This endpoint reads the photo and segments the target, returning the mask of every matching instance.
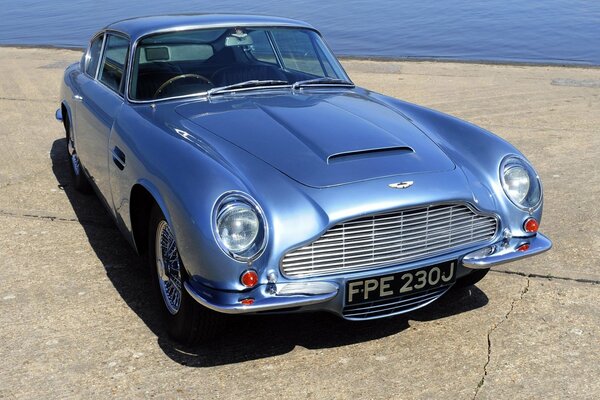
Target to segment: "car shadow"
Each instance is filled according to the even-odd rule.
[[[470,311],[485,306],[488,301],[487,296],[476,287],[450,291],[440,299],[424,309],[404,315],[371,321],[355,322],[346,321],[332,314],[322,313],[256,315],[250,316],[226,316],[226,328],[217,338],[209,343],[193,347],[182,346],[172,341],[162,327],[159,300],[152,289],[150,276],[142,261],[122,236],[110,216],[96,196],[81,194],[73,188],[69,162],[66,153],[66,138],[54,141],[50,152],[53,172],[60,188],[64,191],[98,258],[105,268],[106,274],[116,290],[126,303],[157,337],[157,343],[166,355],[179,364],[196,367],[210,367],[275,356],[290,352],[297,346],[313,349],[332,348],[375,340],[400,333],[409,327],[409,319],[422,321],[433,320]]]

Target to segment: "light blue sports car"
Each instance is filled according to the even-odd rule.
[[[306,23],[282,18],[235,15],[177,15],[129,19],[109,25],[93,36],[82,60],[66,69],[56,117],[64,123],[75,187],[83,191],[94,190],[106,206],[120,230],[141,256],[146,254],[171,337],[187,344],[209,338],[222,323],[222,313],[329,311],[349,320],[365,320],[408,312],[431,303],[454,286],[475,284],[495,265],[541,253],[551,248],[551,242],[537,230],[542,214],[542,187],[539,177],[527,159],[511,145],[483,129],[441,113],[356,87],[316,30]]]

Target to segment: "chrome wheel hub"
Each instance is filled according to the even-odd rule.
[[[156,265],[159,286],[165,304],[169,312],[174,315],[178,312],[181,304],[182,285],[181,280],[181,264],[175,240],[171,230],[167,222],[163,220],[158,225],[156,233],[155,245]]]

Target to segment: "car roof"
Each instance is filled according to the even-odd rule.
[[[259,15],[235,14],[178,14],[176,15],[166,15],[139,17],[121,20],[108,25],[103,29],[119,31],[126,34],[134,41],[142,37],[152,33],[167,31],[223,27],[248,26],[270,26],[293,27],[309,28],[315,30],[311,25],[302,21],[286,18]]]

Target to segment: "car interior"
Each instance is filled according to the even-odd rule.
[[[132,98],[136,100],[147,100],[172,97],[195,93],[204,92],[212,88],[221,87],[251,80],[276,80],[291,83],[301,80],[327,76],[337,77],[322,51],[311,39],[309,31],[304,42],[292,43],[288,46],[291,50],[284,54],[276,55],[272,33],[259,29],[235,29],[212,29],[197,33],[176,33],[159,35],[141,40],[137,47],[130,91]],[[293,35],[287,34],[284,29],[278,40],[297,40],[298,32]]]

